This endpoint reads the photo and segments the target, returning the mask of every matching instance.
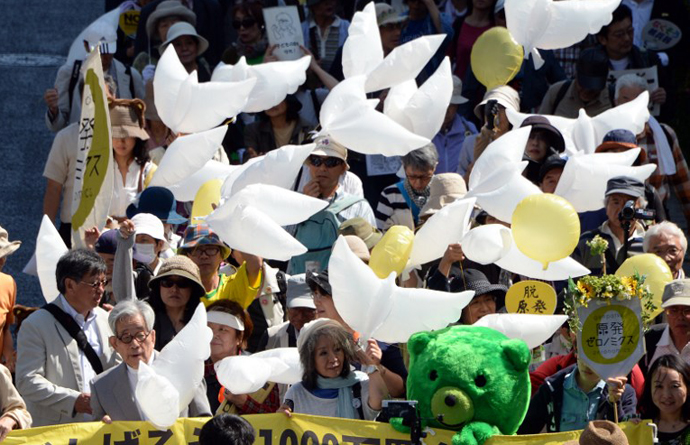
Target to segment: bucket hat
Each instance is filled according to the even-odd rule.
[[[143,190],[139,196],[136,202],[129,205],[126,210],[126,216],[130,219],[139,213],[148,213],[152,214],[158,218],[164,223],[173,224],[184,224],[188,219],[176,213],[176,208],[177,204],[173,194],[169,189],[163,187],[151,186]]]
[[[184,252],[192,249],[197,246],[206,245],[212,246],[212,244],[221,248],[221,257],[226,258],[230,255],[231,250],[207,224],[191,224],[185,230],[182,243],[178,250],[180,252]]]
[[[441,173],[434,176],[430,182],[430,195],[420,212],[420,217],[427,217],[433,215],[446,205],[464,197],[467,193],[467,188],[464,179],[458,173]]]
[[[528,116],[522,123],[520,127],[532,126],[531,131],[542,131],[548,140],[549,146],[552,150],[552,153],[561,153],[565,151],[565,141],[560,131],[550,123],[546,117],[538,115]]]
[[[189,23],[193,26],[196,26],[196,15],[193,11],[186,7],[178,0],[167,0],[158,4],[154,12],[149,15],[146,24],[146,32],[150,39],[155,35],[156,31],[157,22],[164,17],[176,16],[180,17],[183,21]]]
[[[192,297],[197,298],[204,296],[206,292],[201,280],[199,268],[192,260],[185,256],[181,255],[176,255],[165,260],[161,266],[156,276],[152,278],[149,284],[149,289],[154,289],[160,285],[160,280],[165,277],[178,276],[185,278],[195,284],[192,287]]]
[[[359,237],[366,245],[369,250],[373,249],[375,245],[379,242],[383,235],[378,229],[371,225],[368,221],[361,217],[356,217],[347,220],[342,223],[338,230],[338,234],[344,236],[353,235]]]
[[[490,294],[496,296],[496,307],[501,309],[505,304],[505,297],[507,290],[506,286],[498,284],[491,284],[484,273],[476,269],[465,269],[460,275],[452,279],[450,283],[450,292],[475,291],[474,299],[485,294]]]
[[[196,29],[190,24],[186,22],[179,22],[172,25],[167,32],[167,37],[165,42],[161,44],[159,52],[162,54],[170,43],[171,43],[176,39],[182,36],[190,36],[196,38],[198,43],[197,48],[197,57],[203,54],[209,48],[209,42],[197,33]]]
[[[149,139],[149,136],[145,129],[145,120],[144,116],[146,107],[144,102],[140,99],[110,99],[109,103],[111,126],[113,138],[124,138],[131,137],[138,138],[145,141]]]

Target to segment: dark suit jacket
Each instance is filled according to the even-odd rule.
[[[95,421],[100,420],[104,415],[108,415],[114,421],[140,421],[145,420],[136,403],[134,394],[135,388],[131,388],[127,373],[127,367],[126,363],[121,364],[100,375],[91,382],[91,406]],[[203,380],[196,391],[192,401],[187,408],[180,413],[180,417],[208,417],[212,416],[206,393],[206,386]]]

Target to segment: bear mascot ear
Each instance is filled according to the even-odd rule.
[[[530,351],[527,345],[524,341],[516,339],[509,339],[500,343],[508,363],[510,364],[515,371],[521,372],[527,369],[531,361],[531,356]]]
[[[421,354],[430,342],[432,338],[432,333],[423,331],[413,334],[408,341],[407,345],[409,353],[414,356]]]

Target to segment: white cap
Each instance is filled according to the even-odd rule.
[[[159,241],[166,241],[164,230],[164,226],[160,219],[153,215],[148,213],[140,213],[131,218],[131,220],[135,227],[135,234],[146,234]]]
[[[316,309],[314,303],[313,297],[310,289],[306,282],[306,274],[298,274],[290,277],[287,281],[287,289],[286,293],[287,307],[288,309],[295,308],[305,308]]]

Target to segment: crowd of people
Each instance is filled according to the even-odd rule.
[[[89,421],[147,420],[134,395],[140,362],[149,363],[189,323],[200,302],[207,308],[208,325],[213,332],[204,378],[181,417],[216,416],[201,430],[201,443],[252,443],[252,428],[236,415],[282,412],[385,421],[384,399],[405,398],[407,370],[405,345],[369,340],[364,343],[337,311],[327,263],[337,236],[343,236],[356,256],[368,264],[372,250],[393,225],[416,231],[447,205],[465,197],[474,166],[490,144],[512,131],[509,112],[540,113],[523,120],[531,129],[524,149],[525,177],[544,193],[554,193],[568,162],[566,139],[548,115],[575,119],[582,108],[591,117],[627,103],[649,90],[650,104],[661,107],[659,117],[651,117],[640,134],[615,127],[589,153],[617,153],[640,149],[634,166],[655,164],[658,168],[644,181],[630,175],[609,178],[604,195],[588,197],[602,204],[599,210],[579,214],[582,234],[572,257],[596,275],[604,273],[601,255],[590,252],[595,235],[608,241],[604,264],[611,274],[629,257],[643,252],[656,254],[667,263],[675,279],[664,290],[661,316],[646,334],[646,354],[628,375],[603,380],[579,358],[576,334],[565,324],[545,345],[546,352],[531,365],[532,400],[519,434],[587,429],[585,435],[610,427],[598,420],[651,419],[658,425],[660,444],[675,445],[690,441],[690,283],[682,269],[688,243],[683,230],[690,222],[690,174],[676,133],[664,121],[674,116],[677,101],[686,97],[688,35],[667,51],[646,50],[641,34],[650,19],[667,18],[684,30],[690,29],[687,6],[680,0],[622,0],[606,27],[571,47],[541,53],[545,65],[535,70],[531,55],[511,82],[487,91],[473,73],[470,57],[474,43],[486,30],[507,24],[503,0],[409,0],[375,3],[376,18],[384,55],[420,36],[444,34],[444,42],[416,79],[421,85],[448,55],[453,67],[453,92],[440,130],[428,145],[381,162],[382,156],[354,152],[327,135],[311,140],[319,124],[319,111],[330,91],[343,80],[343,47],[352,18],[368,1],[340,1],[108,0],[107,8],[139,13],[136,29],[89,27],[84,36],[86,47],[100,49],[110,112],[114,181],[109,217],[104,226],[87,229],[84,240],[60,258],[55,273],[59,296],[45,307],[13,310],[23,297],[11,276],[0,272],[0,411],[0,442],[13,429]],[[286,145],[315,144],[291,189],[328,203],[328,207],[288,230],[309,252],[285,261],[269,260],[226,244],[208,224],[190,218],[193,202],[179,202],[168,188],[148,185],[169,146],[181,135],[166,127],[155,107],[153,81],[162,52],[171,44],[184,68],[206,83],[219,63],[259,65],[278,61],[268,40],[263,7],[295,5],[302,20],[303,53],[312,57],[305,84],[274,107],[258,113],[241,113],[231,124],[213,159],[226,164],[241,164]],[[78,59],[59,68],[54,86],[45,91],[46,125],[56,135],[45,165],[46,185],[43,212],[54,222],[67,247],[72,247],[71,208],[75,179],[83,82]],[[444,256],[397,280],[399,286],[452,292],[475,291],[456,324],[472,325],[488,314],[505,312],[505,296],[510,285],[531,278],[467,259],[459,242],[444,247]],[[303,371],[302,381],[291,386],[270,382],[252,394],[233,394],[218,381],[214,365],[226,358],[282,347],[297,347]],[[632,73],[612,79],[609,72],[650,67],[658,69],[658,86],[650,91],[646,80]],[[0,267],[21,244],[0,227]],[[473,226],[505,222],[476,206],[470,219]],[[686,221],[670,221],[670,200],[678,199]],[[626,207],[652,211],[632,217],[627,225],[620,215]],[[388,91],[369,94],[382,108]],[[548,282],[560,292],[565,282]],[[563,293],[556,310],[563,311]]]

